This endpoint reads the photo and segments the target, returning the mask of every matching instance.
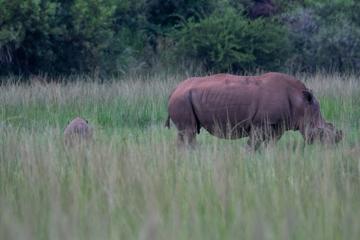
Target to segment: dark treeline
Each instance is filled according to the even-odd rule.
[[[233,72],[240,73],[257,70],[306,71],[327,70],[344,72],[349,70],[356,71],[360,68],[360,1],[352,0],[161,0],[0,0],[0,75],[19,74],[25,76],[32,74],[42,74],[59,75],[96,73],[104,76],[157,69],[186,68],[194,66],[204,71],[215,72]]]

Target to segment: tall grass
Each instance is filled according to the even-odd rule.
[[[305,145],[299,133],[287,132],[279,143],[252,154],[245,152],[243,139],[234,141],[216,139],[203,131],[199,136],[197,149],[187,151],[177,149],[175,144],[176,132],[175,128],[168,130],[163,127],[167,112],[166,105],[168,94],[181,78],[177,76],[171,77],[132,78],[125,81],[113,81],[103,84],[91,81],[68,84],[45,84],[35,80],[29,85],[10,84],[0,87],[1,119],[0,124],[0,239],[357,239],[360,234],[360,83],[354,76],[320,75],[300,76],[319,98],[324,116],[344,131],[344,140],[336,146]],[[95,129],[95,141],[90,145],[67,150],[63,145],[62,132],[68,120],[78,115],[87,118]]]

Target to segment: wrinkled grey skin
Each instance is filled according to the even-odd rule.
[[[92,140],[93,136],[93,130],[89,124],[88,125],[88,121],[79,117],[77,117],[71,121],[67,126],[64,131],[64,139],[65,145],[70,146],[81,143],[86,143]]]
[[[324,143],[338,143],[342,138],[342,130],[336,130],[332,124],[325,121],[321,115],[319,103],[310,90],[300,81],[291,76],[280,73],[269,73],[258,76],[239,76],[227,74],[220,74],[203,77],[190,78],[180,83],[171,94],[168,101],[168,110],[169,116],[165,125],[170,128],[170,118],[178,130],[178,145],[194,145],[196,134],[200,133],[200,129],[204,128],[211,134],[217,137],[231,139],[249,137],[248,146],[255,151],[261,144],[279,140],[283,133],[288,130],[300,131],[306,142],[312,144],[315,140]]]

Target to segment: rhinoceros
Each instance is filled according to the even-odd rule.
[[[209,133],[217,137],[231,139],[249,137],[247,144],[251,149],[256,150],[263,143],[268,144],[272,139],[275,143],[287,130],[300,131],[305,141],[311,145],[314,141],[337,143],[342,139],[342,131],[335,128],[333,124],[326,122],[322,116],[319,103],[311,91],[300,81],[293,77],[286,74],[272,72],[257,76],[240,76],[228,74],[220,74],[202,77],[194,77],[181,82],[170,95],[168,101],[168,116],[165,126],[170,128],[170,119],[175,124],[178,131],[178,145],[194,145],[196,136],[202,128],[206,129]]]
[[[88,142],[92,140],[93,134],[93,130],[91,126],[89,125],[88,121],[80,117],[77,117],[71,121],[67,126],[64,131],[64,139],[65,145],[70,146],[80,143],[84,142]]]

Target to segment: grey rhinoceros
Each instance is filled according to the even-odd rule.
[[[76,117],[76,118],[69,122],[67,126],[64,131],[64,141],[67,146],[72,146],[75,144],[88,142],[92,140],[93,136],[93,130],[91,126],[89,125],[88,121],[82,118],[78,117]]]
[[[228,74],[220,74],[202,77],[194,77],[181,82],[172,92],[168,101],[168,118],[165,125],[170,128],[170,118],[178,130],[178,144],[194,145],[196,134],[200,133],[200,128],[205,128],[210,134],[222,138],[234,139],[244,137],[249,137],[248,144],[251,148],[256,150],[262,142],[267,143],[271,140],[277,141],[286,130],[300,131],[306,142],[310,144],[317,140],[324,142],[338,143],[342,138],[342,131],[336,129],[332,124],[325,121],[320,111],[319,103],[311,91],[300,81],[289,75],[271,72],[258,76],[239,76]]]

